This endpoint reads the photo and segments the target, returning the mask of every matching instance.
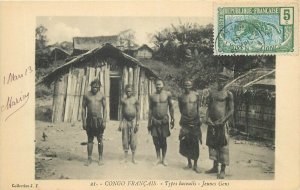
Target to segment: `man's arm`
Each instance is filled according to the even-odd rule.
[[[214,124],[211,120],[209,114],[209,109],[211,102],[212,104],[212,99],[210,93],[207,98],[207,103],[208,107],[206,113],[206,124],[209,125],[214,126]]]
[[[174,118],[174,111],[172,99],[171,93],[169,91],[168,96],[168,101],[169,111],[171,118],[171,123],[170,121],[171,127],[172,130],[174,127],[174,121],[175,123]]]
[[[86,97],[87,96],[83,95],[82,108],[82,119],[83,129],[86,130],[86,108],[87,104]]]
[[[199,117],[200,120],[200,111],[201,101],[200,97],[198,93],[196,93],[197,101],[197,113]]]
[[[102,101],[103,113],[103,127],[106,128],[107,115],[106,106],[106,99],[103,95]]]
[[[140,105],[138,100],[137,98],[135,103],[136,111],[136,118],[137,124],[139,124],[140,116]]]

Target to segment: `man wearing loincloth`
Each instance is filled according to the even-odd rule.
[[[88,141],[87,147],[88,157],[87,163],[84,165],[89,166],[92,162],[92,157],[93,143],[94,137],[96,137],[98,142],[98,148],[99,158],[98,163],[99,165],[103,165],[103,160],[102,156],[103,152],[103,133],[106,126],[106,113],[105,98],[103,94],[99,91],[101,85],[100,81],[97,79],[91,82],[91,91],[87,92],[83,97],[82,107],[82,113],[83,129],[86,130]]]
[[[136,164],[135,158],[135,154],[137,143],[137,133],[139,126],[139,103],[137,99],[133,96],[132,87],[131,85],[127,85],[125,88],[126,93],[126,97],[121,99],[122,109],[122,118],[118,130],[123,132],[122,133],[122,141],[123,149],[125,153],[125,162],[127,162],[128,152],[129,148],[129,146],[132,152],[132,163]]]
[[[184,92],[178,99],[179,109],[181,114],[181,118],[179,123],[181,128],[179,135],[180,145],[179,151],[181,155],[182,155],[188,159],[188,164],[186,168],[188,169],[193,167],[193,169],[197,174],[201,172],[197,165],[197,163],[199,156],[199,140],[202,145],[202,136],[200,126],[201,125],[200,118],[199,110],[200,104],[200,100],[199,95],[195,92],[191,90],[192,86],[192,82],[189,80],[184,80]],[[191,160],[195,161],[193,166]]]
[[[173,105],[171,97],[171,92],[163,90],[164,85],[162,79],[157,79],[155,82],[156,89],[156,93],[152,94],[149,99],[149,110],[148,127],[148,131],[151,133],[156,152],[157,160],[156,164],[163,164],[164,166],[168,166],[165,160],[167,149],[167,140],[166,138],[170,136],[170,131],[169,127],[171,124],[171,129],[175,128],[174,127],[174,112]],[[169,124],[169,119],[168,110],[171,117],[171,120]]]
[[[231,92],[223,88],[228,78],[225,74],[219,74],[217,84],[217,89],[211,91],[208,97],[208,107],[206,117],[206,121],[208,126],[207,131],[207,135],[206,144],[209,148],[209,158],[214,160],[213,167],[209,170],[205,173],[218,173],[218,179],[225,179],[225,169],[229,164],[229,147],[228,124],[228,120],[233,114],[234,107],[233,96]],[[221,165],[221,170],[219,174],[218,167],[219,162]]]

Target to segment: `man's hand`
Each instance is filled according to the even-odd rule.
[[[134,128],[134,133],[138,132],[139,128],[139,124],[138,122]]]
[[[175,124],[174,118],[171,118],[171,123],[170,121],[171,129],[173,129]]]
[[[223,118],[220,119],[214,122],[214,125],[224,125],[225,122]]]
[[[209,119],[206,121],[206,124],[211,126],[215,126],[215,123],[213,122]]]
[[[106,121],[103,121],[103,122],[102,126],[104,130],[106,127]]]
[[[83,130],[86,130],[86,123],[87,122],[83,121]]]
[[[150,126],[149,123],[147,128],[149,133],[151,133],[151,124]]]

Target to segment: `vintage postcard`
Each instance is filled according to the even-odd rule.
[[[299,82],[300,72],[299,59],[298,16],[299,4],[295,2],[278,3],[270,2],[207,2],[135,1],[115,2],[101,1],[94,2],[0,2],[0,66],[1,98],[0,165],[0,189],[93,189],[291,189],[300,189],[299,150],[300,146],[299,129]]]

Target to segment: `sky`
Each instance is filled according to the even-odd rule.
[[[48,30],[46,34],[49,40],[48,45],[53,44],[57,42],[68,41],[72,42],[72,37],[80,37],[110,35],[115,35],[122,31],[129,29],[135,30],[136,38],[136,43],[139,45],[146,44],[150,44],[150,36],[156,32],[160,31],[163,29],[171,26],[171,24],[178,25],[180,22],[185,23],[187,22],[192,23],[197,23],[201,25],[206,25],[212,22],[212,18],[208,17],[37,17],[37,26],[41,25],[45,26]]]

